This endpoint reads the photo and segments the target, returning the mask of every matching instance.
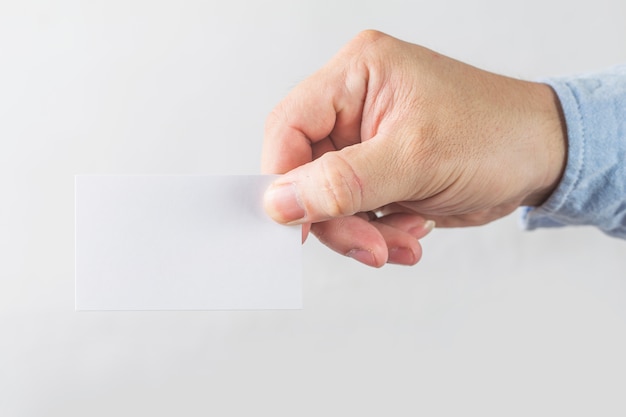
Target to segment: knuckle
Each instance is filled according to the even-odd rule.
[[[364,30],[355,36],[348,45],[348,50],[352,56],[353,55],[359,59],[371,59],[376,60],[382,56],[386,55],[389,43],[393,41],[393,38],[386,34],[375,30]]]
[[[356,41],[367,44],[374,43],[389,36],[384,33],[376,30],[370,29],[359,32],[355,38]]]
[[[350,164],[343,158],[335,152],[326,154],[321,160],[322,172],[322,183],[320,189],[320,198],[323,211],[331,218],[341,217],[354,214],[359,211],[363,200],[363,189],[359,178]]]

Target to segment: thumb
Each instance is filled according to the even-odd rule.
[[[264,197],[265,209],[270,216],[279,223],[294,224],[313,223],[375,209],[389,203],[402,200],[406,193],[402,188],[403,184],[398,179],[407,177],[399,173],[399,168],[407,165],[400,163],[388,141],[379,136],[362,143],[346,147],[339,151],[328,152],[315,160],[292,170],[277,179],[267,190]]]

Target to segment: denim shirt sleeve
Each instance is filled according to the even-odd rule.
[[[521,224],[527,231],[543,227],[557,227],[569,225],[593,225],[609,235],[626,239],[626,64],[598,73],[575,77],[549,79],[545,82],[553,88],[560,100],[567,125],[568,145],[567,164],[562,178],[557,188],[544,204],[538,207],[522,207],[521,212]]]

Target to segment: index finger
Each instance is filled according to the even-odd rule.
[[[360,129],[363,105],[367,89],[367,76],[362,65],[355,64],[354,55],[348,47],[342,51],[322,69],[298,85],[269,115],[266,123],[262,156],[262,169],[263,173],[283,174],[312,160],[323,152],[337,150],[360,141]]]

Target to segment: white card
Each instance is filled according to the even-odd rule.
[[[262,207],[262,195],[274,176],[119,176],[79,175],[75,179],[76,227],[76,310],[185,310],[302,309],[301,227],[278,225],[266,215]]]

